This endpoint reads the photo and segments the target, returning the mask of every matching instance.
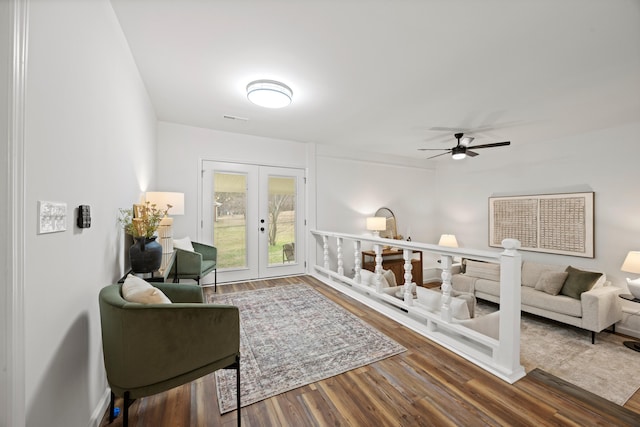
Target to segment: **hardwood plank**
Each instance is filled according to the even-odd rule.
[[[220,294],[302,283],[309,284],[330,299],[356,315],[405,347],[407,351],[364,367],[275,396],[241,409],[244,426],[510,426],[640,426],[640,390],[623,407],[616,405],[536,369],[513,385],[506,383],[447,350],[309,276],[299,276],[220,285],[217,290]],[[157,395],[137,400],[130,408],[130,426],[181,426],[236,426],[237,411],[219,415],[213,373],[191,383]],[[111,426],[120,427],[123,422],[119,416]],[[107,413],[99,427],[109,426]],[[213,295],[213,287],[203,289],[207,296]]]

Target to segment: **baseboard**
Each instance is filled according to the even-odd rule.
[[[88,425],[90,427],[99,427],[101,421],[103,417],[109,406],[110,400],[110,390],[108,387],[104,392],[97,405],[93,412]]]

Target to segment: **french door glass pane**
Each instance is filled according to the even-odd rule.
[[[295,240],[296,232],[295,228],[296,188],[296,177],[274,176],[270,175],[268,181],[269,236],[269,266],[287,263],[295,263]]]
[[[246,221],[247,199],[247,175],[242,173],[215,172],[213,177],[214,181],[213,237],[214,245],[218,248],[217,263],[219,269],[230,268],[243,268],[247,266],[247,226]]]

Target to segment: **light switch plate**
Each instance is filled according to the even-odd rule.
[[[49,233],[62,232],[66,230],[67,216],[67,204],[62,202],[38,201],[38,234],[44,234]]]

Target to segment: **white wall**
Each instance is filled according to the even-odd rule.
[[[435,170],[407,165],[408,161],[387,156],[361,155],[356,157],[350,153],[338,152],[330,147],[317,146],[317,230],[334,231],[352,234],[369,234],[365,227],[366,217],[374,215],[378,208],[387,207],[393,211],[397,222],[397,232],[405,238],[410,237],[415,241],[437,243],[435,216],[436,210]],[[343,251],[345,258],[345,274],[349,274],[353,266],[352,243],[348,242]],[[317,263],[322,260],[316,257]]]
[[[131,206],[154,179],[155,134],[156,124],[154,112],[110,3],[105,0],[83,1],[30,1],[29,53],[27,85],[25,140],[26,180],[25,262],[26,416],[28,426],[87,426],[99,406],[106,390],[97,299],[99,290],[118,279],[123,272],[123,235],[116,222],[118,208]],[[66,202],[68,207],[67,232],[36,235],[37,200]],[[75,226],[76,211],[79,204],[90,204],[92,217],[92,228],[81,230]]]
[[[632,124],[534,144],[518,145],[518,141],[513,141],[511,147],[483,150],[481,156],[457,162],[452,160],[440,162],[437,171],[439,229],[455,233],[462,246],[488,250],[488,196],[497,195],[538,194],[578,191],[595,191],[595,259],[522,251],[523,258],[542,262],[567,264],[604,271],[615,286],[626,288],[624,278],[629,274],[619,271],[627,251],[640,249],[640,199],[636,183],[640,182],[640,167],[638,169],[640,122]],[[630,307],[630,303],[623,301],[624,307]],[[640,335],[640,322],[636,328]]]
[[[176,238],[188,236],[195,241],[198,235],[198,195],[201,165],[202,160],[212,160],[284,167],[307,168],[307,144],[295,142],[206,129],[165,122],[158,122],[158,152],[157,156],[158,176],[155,191],[173,191],[185,193],[185,215],[174,217],[173,233]]]

